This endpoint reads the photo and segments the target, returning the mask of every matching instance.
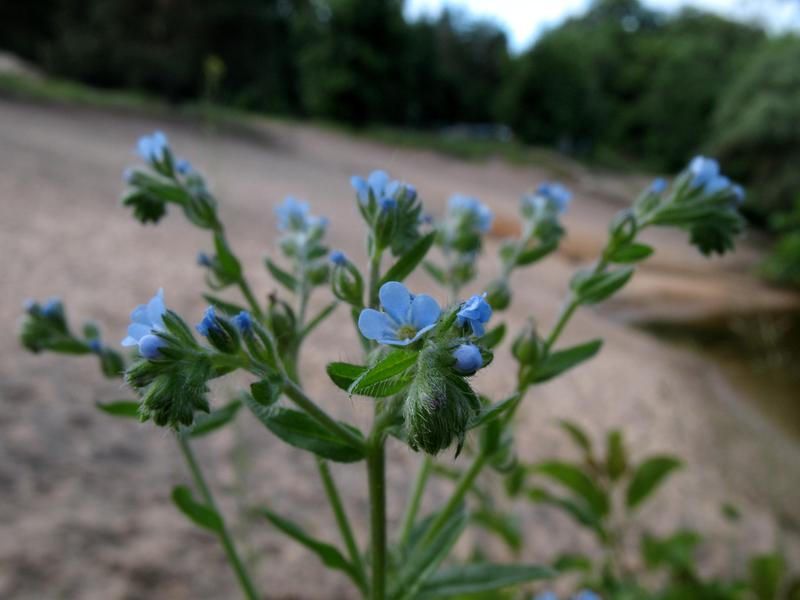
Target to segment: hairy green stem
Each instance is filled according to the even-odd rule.
[[[185,434],[178,433],[179,445],[193,478],[194,482],[208,506],[221,516],[222,527],[219,533],[219,537],[224,549],[226,556],[234,571],[244,594],[248,600],[258,600],[260,596],[256,591],[244,564],[240,558],[221,514],[217,508],[211,491],[205,479]]]
[[[358,584],[362,594],[366,595],[367,582],[361,557],[353,534],[352,529],[332,474],[326,461],[318,457],[317,462],[320,475],[327,496],[333,512],[343,540],[346,546],[350,559],[358,574]]]
[[[430,473],[432,465],[432,458],[427,455],[424,455],[417,474],[413,488],[411,489],[399,536],[399,544],[404,547],[407,543],[414,525],[421,501]]]
[[[238,284],[241,291],[248,303],[255,317],[259,319],[263,318],[263,313],[260,306],[247,281],[242,274],[239,280]]]
[[[369,306],[373,308],[377,308],[379,304],[380,262],[381,264],[382,251],[374,250],[370,258],[369,269]]]
[[[385,600],[386,594],[386,565],[387,547],[386,524],[385,456],[385,440],[382,432],[374,430],[369,442],[367,452],[367,467],[370,509],[370,516],[372,573],[369,600]]]

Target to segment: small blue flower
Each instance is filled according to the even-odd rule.
[[[123,182],[127,184],[131,184],[133,180],[135,172],[136,171],[132,168],[128,167],[123,172]]]
[[[310,208],[307,202],[301,202],[288,195],[284,200],[282,204],[275,206],[274,211],[278,218],[278,228],[283,231],[290,230],[302,230],[306,228],[306,221],[309,215]]]
[[[474,374],[483,364],[483,359],[480,350],[474,344],[462,344],[452,353],[456,361],[453,367],[458,373],[466,375]]]
[[[665,191],[668,186],[668,182],[663,178],[656,178],[651,184],[649,188],[649,192],[653,194],[659,195]]]
[[[336,265],[341,266],[346,265],[348,261],[347,257],[344,252],[336,250],[331,252],[329,257],[331,262]]]
[[[150,135],[141,137],[138,141],[137,146],[137,150],[140,156],[145,160],[149,162],[160,162],[164,159],[165,151],[168,147],[168,141],[166,136],[162,131],[157,131]]]
[[[733,184],[731,188],[731,192],[739,204],[741,204],[745,201],[746,193],[742,186],[738,184]]]
[[[102,350],[102,344],[100,340],[96,338],[92,338],[88,343],[90,350],[98,355]]]
[[[557,595],[553,591],[547,590],[536,595],[533,600],[559,600]]]
[[[33,299],[28,299],[23,302],[23,308],[26,313],[30,313],[36,309],[38,305],[37,306],[37,302]]]
[[[369,174],[366,180],[359,176],[353,175],[350,181],[359,201],[363,205],[367,205],[371,193],[374,199],[379,202],[385,198],[391,198],[396,199],[404,192],[407,199],[414,200],[417,195],[416,187],[391,179],[386,171],[376,170]]]
[[[382,212],[388,212],[395,209],[397,205],[397,201],[393,198],[389,197],[382,197],[378,202],[379,207]]]
[[[452,195],[448,202],[448,210],[456,215],[461,214],[469,214],[478,230],[484,233],[488,232],[491,228],[494,217],[493,212],[476,198],[462,195]]]
[[[361,311],[358,322],[359,329],[365,338],[389,345],[405,346],[414,342],[435,326],[441,311],[437,301],[430,296],[424,294],[416,296],[410,293],[404,285],[398,282],[387,282],[378,290],[383,312],[368,308]]]
[[[197,265],[204,267],[212,267],[212,260],[210,256],[204,252],[200,251],[197,255]]]
[[[210,332],[221,332],[221,328],[218,324],[214,306],[209,306],[206,311],[202,320],[195,326],[198,332],[205,337],[208,337]]]
[[[545,182],[538,187],[536,194],[548,200],[550,205],[555,209],[557,213],[561,213],[565,212],[572,198],[572,193],[563,185],[557,182]]]
[[[148,303],[137,306],[131,314],[131,324],[128,328],[128,336],[121,342],[123,346],[131,346],[138,345],[140,354],[144,357],[150,359],[157,358],[159,354],[158,349],[164,345],[165,341],[154,333],[164,331],[163,315],[166,311],[163,296],[163,289],[159,289],[157,293]]]
[[[242,334],[246,335],[251,333],[253,328],[253,321],[251,316],[249,312],[245,311],[241,311],[240,313],[233,317],[232,321]]]
[[[572,600],[601,600],[600,596],[594,592],[587,589],[583,589],[578,592],[575,596],[573,596]]]
[[[719,175],[720,171],[719,165],[717,161],[713,159],[698,155],[691,160],[688,169],[693,178],[690,185],[695,188],[703,187],[713,179]]]
[[[191,164],[187,159],[181,158],[176,161],[175,167],[177,172],[182,175],[187,175],[189,174],[194,170]]]
[[[42,315],[46,317],[53,317],[57,315],[61,311],[62,303],[60,299],[54,297],[47,300],[42,304],[41,311]]]
[[[485,331],[484,325],[488,322],[492,314],[492,307],[485,301],[486,293],[480,296],[474,295],[463,304],[457,313],[457,322],[459,326],[469,323],[475,336],[480,337],[484,335]]]

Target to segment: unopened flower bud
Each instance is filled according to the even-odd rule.
[[[491,282],[487,288],[486,296],[486,300],[493,310],[503,311],[510,305],[512,295],[510,287],[505,279],[498,279]]]
[[[536,364],[544,353],[544,342],[539,336],[533,323],[529,322],[527,325],[515,339],[512,345],[512,354],[521,365],[532,365]]]
[[[214,307],[210,306],[206,311],[203,319],[196,327],[199,332],[208,339],[212,346],[221,352],[231,354],[235,353],[239,350],[240,344],[238,332],[236,328],[226,320],[216,315]]]
[[[483,359],[480,351],[478,347],[472,344],[462,344],[452,353],[455,360],[453,367],[456,372],[463,375],[473,375],[483,364]]]

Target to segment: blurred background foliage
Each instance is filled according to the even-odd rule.
[[[207,92],[208,58],[220,61],[224,79],[215,91],[215,101],[230,107],[284,116],[320,119],[358,127],[391,126],[501,141],[512,135],[521,143],[550,147],[585,160],[658,171],[675,171],[694,153],[707,152],[720,159],[729,173],[749,189],[747,208],[752,221],[767,227],[794,205],[800,183],[800,36],[769,37],[761,28],[692,9],[670,14],[649,9],[636,0],[596,0],[585,13],[545,32],[524,52],[512,53],[505,32],[496,23],[448,9],[436,18],[405,20],[400,0],[38,0],[0,3],[0,46],[42,67],[47,73],[101,87],[147,92],[175,103],[202,99]]]

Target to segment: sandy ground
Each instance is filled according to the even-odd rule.
[[[172,438],[155,427],[112,419],[94,409],[93,402],[126,396],[117,382],[102,381],[93,360],[22,353],[14,335],[22,299],[62,295],[74,324],[90,316],[101,322],[110,341],[123,337],[129,311],[163,285],[168,304],[190,320],[200,319],[204,304],[197,293],[203,276],[194,263],[197,249],[211,250],[210,240],[174,212],[157,227],[140,227],[118,203],[123,167],[136,162],[132,149],[137,136],[157,128],[165,129],[177,150],[205,172],[221,202],[221,214],[261,296],[275,288],[259,264],[262,253],[275,251],[276,236],[272,205],[287,194],[310,200],[316,212],[331,217],[330,244],[363,261],[360,226],[348,179],[379,166],[417,185],[431,211],[439,212],[450,192],[464,192],[481,198],[497,212],[502,229],[513,229],[518,196],[553,174],[544,168],[514,167],[498,162],[470,164],[418,151],[400,151],[304,127],[264,123],[257,135],[216,134],[176,121],[0,101],[0,280],[2,284],[0,366],[0,597],[22,599],[58,598],[179,600],[237,598],[237,588],[215,539],[186,522],[168,501],[172,484],[189,480]],[[527,461],[572,453],[552,423],[557,418],[574,418],[599,440],[606,429],[622,425],[635,455],[666,451],[678,453],[688,464],[639,515],[630,534],[694,526],[709,534],[702,561],[708,572],[741,572],[748,554],[781,545],[795,565],[800,564],[800,449],[772,426],[711,366],[629,326],[620,315],[684,317],[741,310],[786,307],[796,299],[763,286],[748,273],[760,254],[749,239],[733,257],[708,261],[694,254],[679,231],[648,234],[659,250],[619,299],[601,309],[581,311],[565,333],[564,343],[605,336],[604,352],[586,367],[532,392],[521,414],[518,439],[520,457]],[[234,491],[245,488],[244,505],[267,503],[321,536],[338,542],[311,457],[283,446],[243,412],[235,427],[195,444],[228,515],[237,512]],[[606,221],[647,180],[595,174],[575,165],[564,165],[577,196],[566,221],[570,233],[560,254],[543,265],[517,274],[515,304],[508,316],[512,329],[531,314],[546,328],[553,320],[570,273],[602,245]],[[348,582],[263,523],[250,521],[236,527],[266,598],[351,598]],[[342,324],[343,313],[320,328],[305,350],[309,392],[331,411],[365,425],[370,411],[366,400],[348,398],[327,383],[323,368],[328,359],[358,359],[356,335]],[[544,561],[567,549],[591,548],[590,540],[550,509],[518,505],[530,541],[522,558]],[[392,443],[389,461],[390,524],[396,524],[418,456]],[[365,539],[366,509],[362,467],[334,467],[360,540]],[[511,366],[500,359],[475,380],[480,391],[498,397],[509,389]],[[481,281],[467,292],[476,293],[496,269],[497,239],[491,239]],[[721,519],[719,506],[731,500],[745,516],[734,528]],[[424,501],[427,508],[445,495],[446,486],[434,486]],[[422,273],[410,282],[413,289],[434,291]],[[235,388],[235,381],[217,385],[219,399]],[[470,532],[461,548],[476,540]],[[322,292],[312,304],[322,306]]]

